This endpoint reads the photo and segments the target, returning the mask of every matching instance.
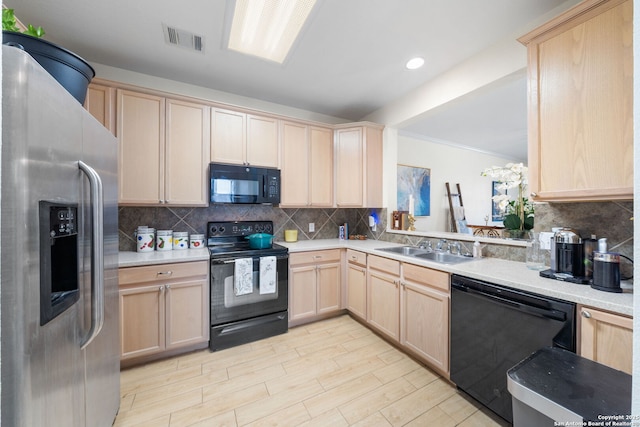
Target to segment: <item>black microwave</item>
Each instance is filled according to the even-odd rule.
[[[210,184],[210,203],[250,204],[272,204],[276,205],[280,203],[280,170],[271,168],[264,168],[216,163],[211,163],[209,168]]]

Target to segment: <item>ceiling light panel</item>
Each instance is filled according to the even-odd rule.
[[[284,61],[294,42],[298,36],[317,0],[236,0],[235,8],[229,38],[229,49],[280,63]]]

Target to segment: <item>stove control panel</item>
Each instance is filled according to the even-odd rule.
[[[226,237],[237,237],[246,236],[257,233],[262,233],[273,234],[273,225],[272,221],[237,221],[233,222],[208,222],[207,233],[207,238]]]

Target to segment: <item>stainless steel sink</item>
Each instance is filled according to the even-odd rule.
[[[467,256],[452,254],[448,252],[434,251],[413,246],[396,246],[398,247],[378,248],[377,250],[413,257],[443,264],[456,264],[473,260],[474,258]]]
[[[420,254],[428,254],[429,250],[416,247],[412,246],[403,246],[399,247],[379,248],[377,250],[394,253],[402,255],[411,256],[416,256]]]
[[[417,254],[414,257],[444,264],[456,264],[473,260],[475,258],[459,255],[457,255],[445,252],[430,252]]]

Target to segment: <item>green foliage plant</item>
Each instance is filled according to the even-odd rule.
[[[2,9],[2,19],[3,31],[17,32],[32,36],[37,38],[41,38],[45,33],[44,29],[40,26],[36,27],[30,24],[28,25],[26,30],[22,31],[18,28],[17,24],[17,20],[13,9]]]

